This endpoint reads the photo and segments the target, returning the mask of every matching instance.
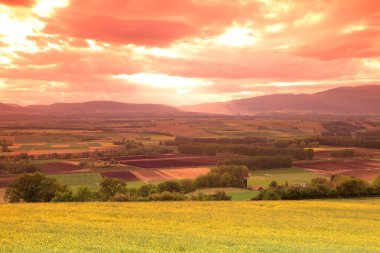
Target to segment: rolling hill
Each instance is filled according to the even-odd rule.
[[[41,105],[19,106],[3,104],[0,104],[0,115],[23,116],[56,116],[60,117],[65,116],[125,116],[137,117],[142,116],[150,117],[161,116],[174,116],[191,115],[193,113],[183,112],[173,107],[155,104],[134,104],[106,101],[89,101],[91,102],[77,103],[58,103],[50,105]]]
[[[312,94],[281,94],[269,95],[225,102],[212,103],[181,107],[182,110],[191,112],[214,113],[233,115],[255,115],[265,113],[297,113],[306,114],[310,113],[331,114],[348,114],[353,115],[357,114],[380,115],[380,86],[374,85],[367,85],[369,86],[347,87],[338,88]]]

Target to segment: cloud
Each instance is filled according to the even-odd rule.
[[[10,6],[14,6],[18,7],[16,6],[25,7],[31,7],[35,2],[35,0],[0,0],[0,4],[2,4]]]
[[[185,23],[162,20],[125,20],[104,16],[85,16],[79,15],[77,16],[72,16],[53,22],[49,23],[45,30],[45,33],[58,34],[70,37],[85,39],[90,39],[116,44],[131,44],[149,46],[167,46],[176,40],[196,34],[196,28],[190,26]]]

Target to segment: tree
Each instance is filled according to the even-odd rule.
[[[111,199],[117,194],[125,194],[127,190],[126,189],[127,183],[122,180],[115,178],[104,178],[100,183],[100,188],[99,192],[103,195],[106,200],[110,200]]]
[[[368,183],[361,179],[357,178],[346,178],[338,181],[336,185],[336,189],[338,193],[338,194],[345,195],[354,195],[359,196],[367,193],[368,185]]]
[[[171,192],[181,192],[181,185],[178,181],[170,180],[172,181],[168,181],[158,184],[157,188],[159,193],[166,192],[164,191]]]
[[[269,187],[273,189],[277,189],[279,186],[277,182],[277,181],[274,180],[270,182],[272,183],[269,184]]]
[[[373,188],[379,193],[380,193],[380,174],[373,180],[372,184]]]
[[[150,184],[145,184],[147,185],[142,185],[139,190],[138,193],[143,197],[147,197],[149,196],[151,192],[154,187],[154,185]]]
[[[58,192],[62,190],[62,186],[53,178],[48,178],[40,173],[36,173],[32,174],[26,174],[19,177],[6,188],[5,199],[11,203],[16,202],[24,201],[29,202],[50,202],[56,194]]]
[[[195,191],[195,186],[193,180],[187,179],[183,179],[185,180],[181,180],[180,183],[182,190],[183,193],[188,193],[194,191]]]
[[[232,178],[231,174],[230,174],[226,172],[221,176],[220,182],[221,180],[221,185],[224,187],[231,187],[232,185],[233,178]]]

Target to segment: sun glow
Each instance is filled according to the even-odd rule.
[[[136,84],[143,85],[160,88],[165,89],[176,89],[180,90],[202,86],[212,85],[213,83],[209,81],[205,81],[200,79],[194,78],[187,78],[176,76],[172,76],[164,74],[142,73],[130,75],[119,75],[115,78],[121,78],[129,82]]]
[[[223,34],[216,39],[216,42],[220,44],[236,47],[241,47],[249,45],[253,45],[256,44],[257,40],[256,36],[253,33],[250,29],[242,27],[234,27],[236,28],[231,28],[229,29]]]
[[[51,16],[54,12],[55,8],[60,8],[65,7],[69,4],[68,0],[40,0],[33,9],[33,12],[39,15],[39,16],[46,17]]]

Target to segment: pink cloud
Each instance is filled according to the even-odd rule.
[[[35,2],[35,0],[0,0],[0,4],[2,4],[12,6],[21,6],[28,7],[32,6]]]

